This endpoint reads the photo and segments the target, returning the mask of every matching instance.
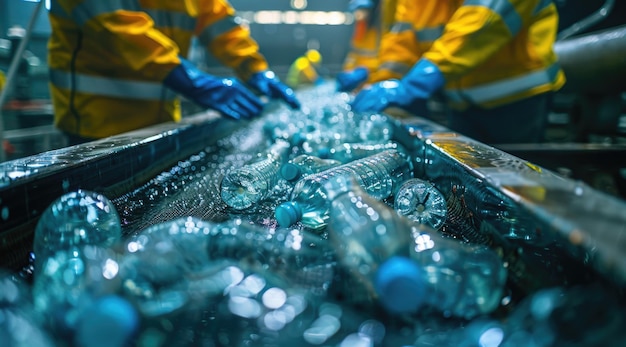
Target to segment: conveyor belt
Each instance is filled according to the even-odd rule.
[[[397,124],[396,138],[410,148],[416,159],[416,176],[430,180],[448,197],[458,199],[476,232],[485,234],[492,245],[501,249],[517,273],[518,285],[529,291],[545,285],[590,280],[597,274],[620,287],[626,283],[626,259],[621,253],[626,243],[626,203],[594,190],[583,183],[566,179],[536,165],[452,132],[427,120],[415,117],[405,119]],[[262,119],[249,123],[236,123],[208,113],[189,117],[179,124],[170,123],[86,144],[45,153],[0,164],[0,233],[1,240],[0,263],[5,268],[19,269],[27,263],[34,227],[40,214],[55,199],[64,193],[80,188],[103,193],[115,202],[122,217],[126,234],[133,233],[151,224],[183,215],[193,215],[213,221],[231,217],[217,194],[219,179],[228,168],[242,164],[267,143],[261,135]],[[480,213],[494,201],[503,201],[500,207],[502,214],[495,217],[484,216]],[[270,206],[258,206],[259,223],[271,225],[274,221],[267,217]],[[279,190],[274,198],[280,199]]]

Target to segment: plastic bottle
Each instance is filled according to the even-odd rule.
[[[332,192],[327,191],[323,184],[334,177],[345,175],[354,176],[359,185],[377,199],[383,199],[391,196],[398,187],[400,182],[412,177],[412,164],[409,157],[396,150],[388,150],[383,152],[329,169],[307,177],[297,182],[291,194],[290,200],[278,206],[275,210],[275,218],[280,226],[287,227],[299,221],[305,226],[315,230],[319,230],[325,227],[328,216],[329,201],[325,198]],[[339,185],[334,185],[332,189],[345,190]]]
[[[267,151],[259,154],[257,158],[249,162],[242,167],[236,169],[226,174],[222,179],[220,188],[222,200],[230,207],[237,210],[244,210],[268,196],[272,189],[277,183],[279,178],[278,173],[281,166],[287,159],[291,147],[289,143],[285,141],[279,140],[272,145]]]
[[[328,185],[348,185],[349,189],[332,198],[328,228],[331,240],[336,247],[340,261],[370,290],[377,296],[382,304],[391,312],[404,313],[415,312],[425,305],[433,307],[447,315],[469,318],[490,312],[499,305],[506,278],[506,271],[499,256],[488,248],[461,243],[456,240],[443,238],[434,229],[414,222],[399,214],[382,202],[369,195],[355,183],[345,177],[338,177]]]
[[[294,182],[302,178],[311,174],[316,173],[341,165],[342,163],[336,160],[330,159],[324,159],[310,155],[303,154],[295,157],[281,167],[280,172],[281,177],[290,182]]]
[[[191,300],[189,289],[191,283],[190,278],[202,278],[198,274],[204,271],[206,266],[210,265],[210,260],[206,252],[208,246],[210,230],[215,224],[193,217],[184,217],[153,225],[126,240],[124,246],[124,251],[120,267],[126,270],[123,274],[123,292],[134,304],[142,315],[146,317],[159,317],[177,314],[190,304]]]
[[[121,238],[121,224],[119,216],[112,202],[105,196],[94,192],[83,190],[77,190],[63,195],[51,203],[43,213],[36,227],[33,245],[33,251],[36,257],[35,267],[51,255],[59,251],[82,245],[94,245],[102,247],[109,247]]]
[[[120,264],[119,255],[111,248],[106,248],[90,245],[79,245],[66,249],[62,249],[40,261],[35,270],[33,282],[33,299],[35,308],[45,317],[52,330],[59,336],[70,334],[76,329],[80,314],[89,308],[98,298],[116,293],[121,287]]]
[[[4,269],[0,269],[0,339],[2,346],[21,347],[51,347],[55,346],[51,337],[45,328],[45,322],[41,314],[34,309],[31,299],[31,292],[27,282]]]
[[[327,239],[323,238],[318,235],[297,229],[272,228],[254,224],[238,219],[232,219],[227,221],[215,224],[210,230],[207,247],[208,255],[211,260],[228,259],[240,262],[253,269],[260,269],[271,268],[273,272],[289,279],[291,285],[301,287],[317,295],[325,295],[328,288],[332,281],[335,274],[336,260],[335,254]]]
[[[403,182],[394,198],[394,209],[399,213],[420,224],[424,224],[437,230],[441,228],[446,220],[447,212],[446,198],[436,189],[432,183],[418,178],[413,178]]]
[[[358,143],[343,143],[333,147],[328,151],[327,157],[345,163],[370,156],[384,151],[394,149],[406,153],[405,149],[399,144],[395,142],[371,143]]]

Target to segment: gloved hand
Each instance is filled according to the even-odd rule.
[[[359,67],[352,70],[339,73],[336,78],[337,80],[337,90],[341,92],[348,92],[353,90],[366,81],[368,77],[369,73],[367,69],[363,67]]]
[[[203,72],[195,67],[192,63],[181,57],[181,64],[170,72],[163,82],[166,86],[188,98],[203,107],[213,109],[228,117],[235,119],[248,119],[260,114],[263,108],[263,102],[235,78],[221,78],[213,76]]]
[[[279,80],[273,71],[267,70],[265,71],[256,73],[248,80],[247,84],[256,89],[261,93],[273,99],[279,98],[286,102],[292,109],[298,109],[302,106],[296,97],[294,90]]]
[[[422,58],[417,63],[409,72],[405,77],[400,80],[392,80],[384,81],[374,84],[371,88],[365,89],[357,95],[351,105],[354,112],[363,112],[367,111],[376,112],[380,112],[389,107],[399,107],[417,115],[425,115],[427,111],[426,101],[432,96],[432,94],[444,86],[445,82],[443,75],[437,66],[426,59]]]

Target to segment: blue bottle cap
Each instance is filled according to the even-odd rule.
[[[287,163],[281,166],[280,172],[281,176],[286,180],[291,182],[296,180],[302,176],[302,171],[300,167],[292,163]]]
[[[319,149],[318,148],[317,156],[320,158],[325,159],[329,159],[330,157],[330,149],[326,147],[324,147]]]
[[[275,212],[275,217],[279,225],[283,227],[287,227],[292,225],[301,219],[302,215],[302,210],[298,203],[293,201],[288,201],[276,207]]]
[[[415,262],[405,257],[396,256],[388,259],[378,269],[375,280],[375,287],[382,305],[391,312],[396,313],[411,313],[416,312],[423,303],[426,289],[426,285],[420,268]]]
[[[298,133],[294,133],[291,138],[291,141],[290,141],[293,146],[299,146],[303,144],[306,140],[306,135],[304,134]]]
[[[103,347],[107,346],[122,347],[126,345],[139,326],[139,317],[134,307],[126,300],[117,296],[108,296],[99,299],[81,315],[78,323],[75,338],[76,345],[85,346]]]

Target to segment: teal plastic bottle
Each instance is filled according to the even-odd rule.
[[[473,245],[442,237],[436,230],[408,219],[377,199],[369,195],[354,181],[340,176],[334,184],[349,188],[334,197],[330,205],[328,228],[331,241],[337,251],[339,260],[390,311],[396,313],[413,313],[426,306],[433,307],[447,316],[470,318],[493,311],[499,305],[506,280],[506,270],[500,257],[495,252],[483,245]]]

